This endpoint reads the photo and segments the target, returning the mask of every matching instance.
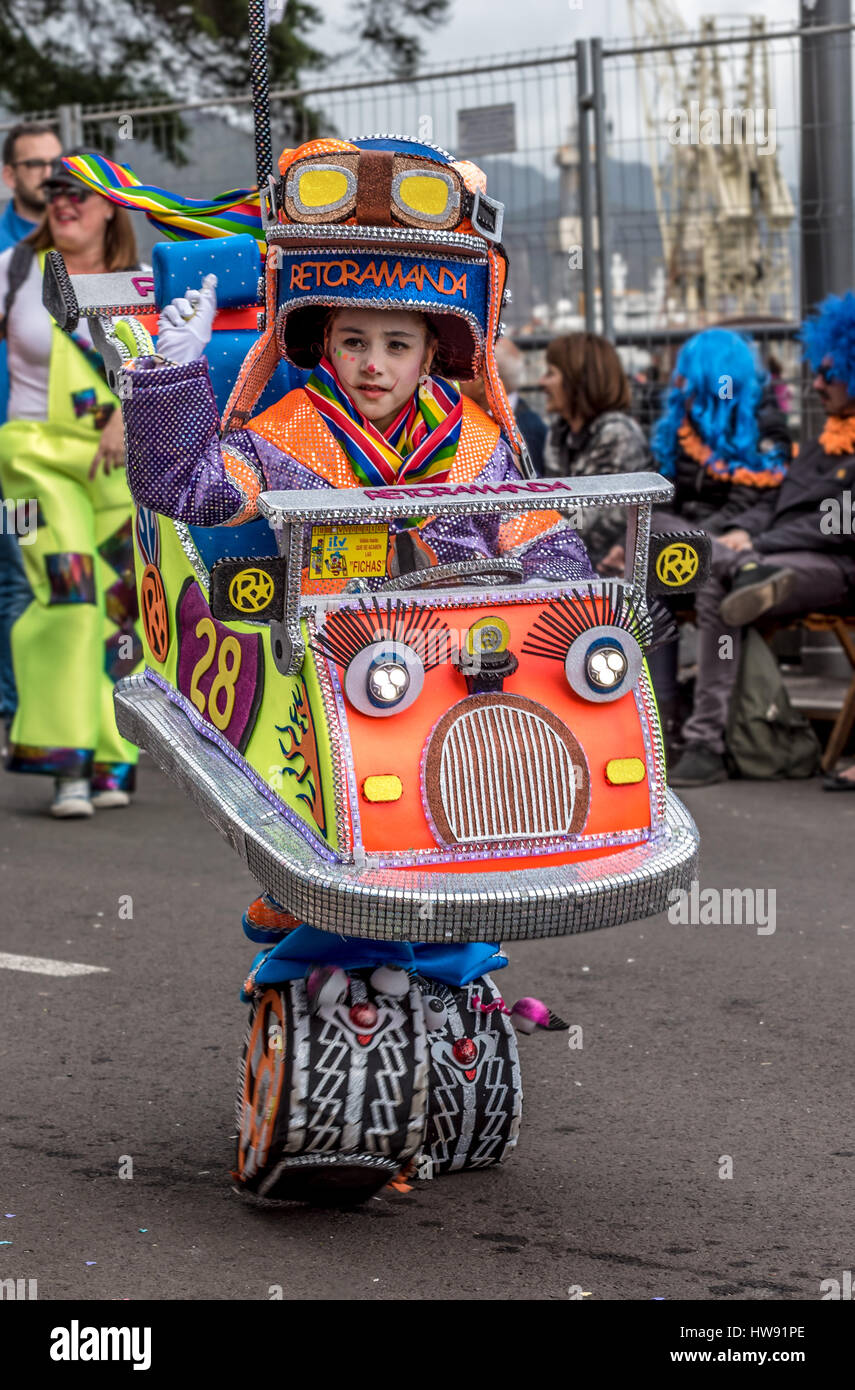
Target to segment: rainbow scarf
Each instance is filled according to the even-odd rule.
[[[324,356],[303,388],[312,404],[343,448],[362,486],[381,486],[430,478],[438,482],[446,480],[456,453],[462,425],[462,398],[448,381],[432,375],[414,394],[388,428],[382,432],[363,416],[346,393],[331,363]]]
[[[118,164],[100,155],[85,154],[63,157],[63,165],[91,190],[130,210],[143,211],[149,220],[163,235],[172,240],[210,238],[246,232],[254,236],[263,254],[267,249],[261,226],[258,192],[253,189],[230,190],[207,200],[184,198],[152,185],[144,185],[130,168]]]

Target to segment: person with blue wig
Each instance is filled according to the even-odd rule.
[[[680,530],[688,522],[715,535],[728,529],[732,518],[781,485],[792,450],[786,420],[766,382],[750,341],[725,328],[709,328],[692,336],[681,347],[660,417],[651,433],[651,446],[659,471],[675,483],[675,496],[671,505],[654,511],[653,532]],[[651,669],[669,754],[672,758],[680,751],[680,691],[677,678],[678,650],[676,641],[661,648],[652,658]]]
[[[855,487],[855,293],[829,297],[804,324],[801,335],[806,358],[815,373],[812,384],[827,416],[819,438],[809,442],[790,466],[780,486],[758,489],[754,502],[729,520],[729,529],[714,539],[710,582],[697,594],[696,607],[698,634],[698,672],[692,713],[684,728],[687,747],[668,778],[675,787],[700,786],[725,781],[724,740],[731,696],[737,680],[742,629],[764,614],[783,616],[838,608],[850,598],[855,580],[855,540],[851,533],[852,494]],[[733,645],[725,645],[730,659],[721,659],[722,638],[729,636]]]
[[[723,328],[711,328],[694,335],[681,347],[661,417],[652,431],[651,446],[660,472],[674,482],[676,493],[670,512],[716,533],[728,528],[731,518],[782,484],[792,448],[785,419],[773,398],[764,392],[765,376],[756,359],[752,345],[740,335]],[[665,529],[663,515],[653,529]]]

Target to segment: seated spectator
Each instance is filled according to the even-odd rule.
[[[649,366],[635,373],[632,379],[635,403],[634,410],[635,417],[648,439],[659,417],[664,389],[659,359],[654,357]]]
[[[789,413],[791,408],[791,391],[783,377],[783,365],[777,356],[771,353],[767,357],[767,363],[770,380],[770,384],[778,410],[786,417]]]
[[[533,467],[538,476],[543,476],[543,459],[547,428],[539,414],[526,403],[519,390],[522,378],[523,354],[512,340],[503,337],[495,346],[495,360],[517,425],[525,441]],[[460,383],[460,390],[482,408],[486,413],[490,414],[483,378],[479,376],[475,380]]]
[[[544,460],[544,476],[589,476],[650,470],[655,466],[642,430],[629,413],[630,387],[616,348],[606,339],[593,333],[577,332],[552,340],[546,351],[547,366],[540,383],[546,396],[547,408],[556,415],[547,435]],[[595,508],[580,529],[594,567],[601,573],[622,573],[625,530],[625,508]]]
[[[700,786],[725,781],[724,738],[731,696],[737,677],[741,629],[764,614],[787,615],[839,606],[855,578],[855,542],[841,518],[849,513],[855,478],[855,294],[829,297],[801,331],[807,358],[816,373],[813,383],[827,416],[823,431],[794,461],[780,486],[763,490],[751,506],[731,517],[730,528],[714,542],[711,581],[697,594],[698,670],[693,711],[683,730],[687,746],[669,779],[675,787]],[[729,635],[733,642],[723,647],[721,638]]]
[[[696,334],[684,344],[679,354],[662,414],[651,435],[651,447],[660,472],[675,483],[674,502],[654,515],[654,532],[691,522],[717,534],[729,527],[736,516],[782,483],[792,447],[785,419],[774,398],[764,400],[764,375],[747,340],[728,330],[715,328]]]

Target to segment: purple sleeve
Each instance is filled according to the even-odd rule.
[[[159,366],[150,358],[140,358],[124,373],[123,406],[126,434],[127,471],[130,490],[138,503],[180,521],[205,526],[225,524],[245,508],[251,493],[228,476],[220,444],[220,421],[204,358],[182,365]],[[263,486],[252,453],[241,447],[243,431],[235,433],[235,441],[250,478],[255,472],[259,486]]]

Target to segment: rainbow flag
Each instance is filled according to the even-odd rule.
[[[63,157],[63,165],[91,190],[128,209],[143,211],[150,222],[166,237],[173,240],[191,240],[242,233],[254,235],[262,254],[267,250],[261,224],[259,197],[256,189],[240,189],[227,191],[209,199],[189,199],[152,185],[144,185],[131,169],[95,153]]]

